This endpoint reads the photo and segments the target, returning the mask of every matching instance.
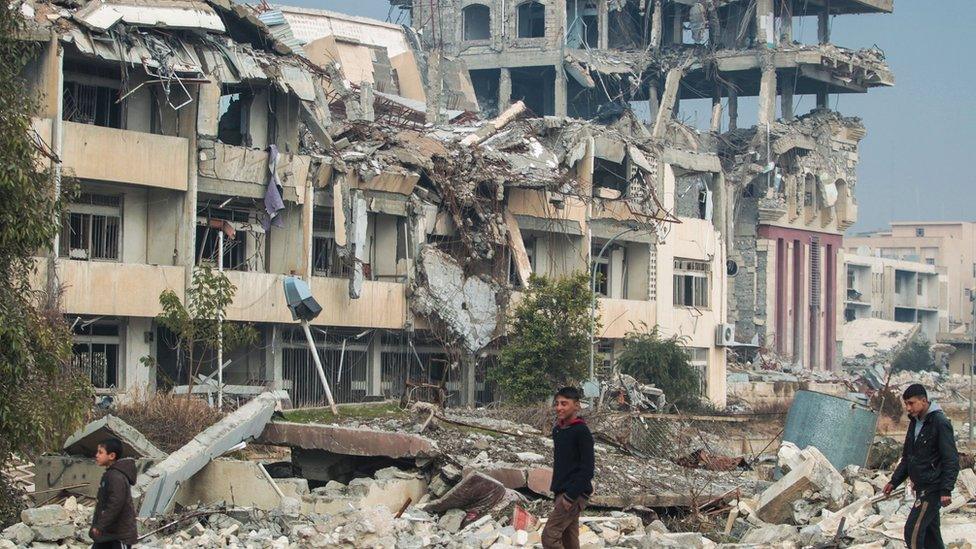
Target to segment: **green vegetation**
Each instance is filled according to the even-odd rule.
[[[499,364],[488,373],[509,403],[530,404],[548,400],[559,386],[577,384],[587,375],[589,355],[590,311],[592,295],[589,285],[589,277],[582,272],[566,278],[554,279],[533,276],[524,297],[511,313],[507,341],[501,352]]]
[[[892,362],[892,369],[894,372],[901,371],[935,371],[936,367],[933,354],[929,342],[923,337],[916,337],[896,354]]]
[[[690,356],[682,338],[678,336],[663,338],[657,326],[650,328],[644,323],[627,334],[624,343],[624,349],[618,360],[618,365],[621,371],[642,382],[651,383],[663,390],[668,402],[684,408],[698,407],[701,403],[699,372],[690,364]]]
[[[387,401],[378,403],[347,405],[339,405],[340,418],[351,418],[366,420],[384,418],[405,417],[406,413],[394,402]],[[328,407],[320,408],[307,408],[283,411],[284,421],[299,423],[334,423],[338,420]]]
[[[0,468],[5,467],[13,453],[31,456],[52,449],[81,423],[92,401],[93,391],[87,375],[71,366],[72,335],[59,309],[60,290],[53,275],[46,278],[48,291],[38,291],[36,282],[44,283],[45,279],[36,276],[36,256],[49,251],[58,232],[65,201],[75,186],[64,180],[60,196],[54,175],[46,166],[49,159],[48,144],[41,144],[32,130],[31,119],[38,111],[38,105],[21,73],[36,52],[35,44],[17,38],[24,30],[24,23],[18,12],[19,4],[4,3],[0,8],[0,196],[0,271],[3,275],[0,279]],[[0,527],[17,520],[19,503],[15,489],[0,484]],[[48,274],[54,275],[50,260]]]

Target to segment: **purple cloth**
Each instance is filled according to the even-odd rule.
[[[272,226],[277,227],[283,227],[283,222],[278,213],[285,208],[282,196],[282,191],[281,186],[276,174],[276,170],[278,157],[278,151],[276,145],[270,145],[269,162],[269,167],[270,175],[268,185],[264,199],[265,209],[267,214],[266,218],[262,220],[262,225],[265,231],[269,231]]]

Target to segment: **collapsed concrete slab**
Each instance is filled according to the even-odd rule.
[[[89,423],[70,436],[64,444],[63,449],[68,455],[93,457],[96,453],[98,444],[108,438],[118,438],[123,444],[123,457],[157,459],[162,459],[166,457],[166,453],[157,448],[139,431],[121,419],[112,415],[107,415],[102,418]]]
[[[806,490],[819,491],[835,510],[842,504],[845,490],[843,477],[815,447],[807,447],[797,455],[790,451],[791,470],[761,494],[756,512],[757,516],[763,521],[774,524],[786,523],[792,518],[792,503],[801,498]]]
[[[475,512],[481,514],[489,510],[502,501],[506,494],[506,487],[500,482],[479,472],[473,472],[464,478],[441,498],[429,504],[427,509],[434,512],[441,513],[451,509],[462,509],[468,512]]]
[[[500,465],[496,465],[477,469],[465,468],[463,474],[466,476],[477,471],[496,480],[502,484],[507,488],[517,490],[527,487],[527,479],[528,471],[524,468]]]
[[[277,422],[267,424],[257,441],[262,444],[295,447],[305,449],[323,450],[331,453],[355,456],[381,456],[395,459],[408,458],[435,457],[438,453],[431,441],[421,436],[403,433],[342,427],[334,425]]]
[[[94,458],[58,455],[42,455],[35,460],[35,478],[36,502],[39,503],[51,497],[54,493],[63,491],[67,493],[95,498],[97,494],[101,477],[105,470],[96,464]],[[139,478],[162,460],[140,458],[135,460],[137,473]]]
[[[222,455],[241,442],[252,440],[261,434],[278,404],[278,394],[266,391],[199,434],[188,443],[138,478],[132,494],[138,502],[139,516],[147,517],[167,511],[173,503],[179,487],[214,459]]]
[[[274,481],[261,468],[261,463],[228,459],[216,459],[205,466],[192,477],[192,482],[182,484],[174,500],[182,506],[218,504],[224,502],[237,506],[268,510],[276,509],[281,503],[282,498]]]

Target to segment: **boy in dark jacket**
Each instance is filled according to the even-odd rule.
[[[594,443],[592,435],[584,420],[580,416],[580,391],[572,387],[564,387],[558,391],[554,399],[557,421],[552,430],[554,446],[554,462],[550,489],[554,495],[554,508],[542,533],[542,544],[545,549],[579,549],[579,517],[593,491],[591,482],[594,475]]]
[[[908,517],[904,531],[905,541],[909,549],[939,549],[944,548],[940,530],[939,508],[950,504],[951,496],[959,471],[959,460],[951,423],[937,404],[929,402],[925,388],[919,384],[912,384],[902,393],[905,408],[911,418],[905,440],[902,459],[883,491],[886,496],[906,479],[910,479],[916,496],[916,501]]]
[[[107,468],[100,482],[90,535],[94,542],[93,549],[126,549],[136,543],[137,539],[136,517],[130,487],[135,484],[137,476],[134,459],[129,458],[123,459],[123,450],[121,440],[110,438],[99,444],[95,458],[97,465]]]

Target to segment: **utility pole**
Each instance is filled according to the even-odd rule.
[[[217,409],[222,411],[223,395],[223,332],[222,328],[223,316],[222,308],[218,313],[218,337],[217,360],[218,394]],[[223,273],[224,253],[224,233],[223,226],[217,231],[218,237],[218,271]]]

